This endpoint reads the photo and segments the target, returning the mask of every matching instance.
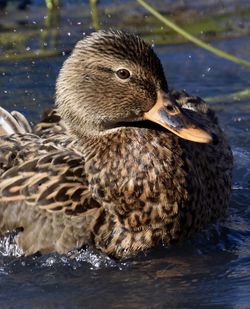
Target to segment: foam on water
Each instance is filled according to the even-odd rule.
[[[116,267],[120,268],[126,265],[126,263],[117,262],[113,260],[107,256],[98,252],[94,252],[89,249],[82,249],[78,250],[74,250],[65,255],[53,254],[49,254],[41,256],[40,254],[31,256],[36,262],[36,266],[41,267],[53,267],[56,265],[65,265],[72,266],[73,269],[76,269],[86,263],[89,265],[90,269],[96,269],[108,267]],[[0,256],[14,258],[21,258],[22,262],[21,265],[26,267],[25,259],[21,250],[17,245],[15,241],[15,235],[11,233],[7,235],[0,238]],[[2,268],[4,271],[4,266]],[[0,271],[1,274],[1,268]]]
[[[0,238],[0,255],[5,256],[10,256],[19,257],[22,255],[22,251],[18,247],[15,241],[15,235],[10,233],[10,234],[7,235]]]

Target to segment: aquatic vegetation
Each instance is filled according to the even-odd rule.
[[[250,68],[250,62],[246,60],[240,59],[240,58],[228,53],[221,50],[211,45],[206,43],[192,35],[174,23],[169,19],[165,17],[155,10],[152,6],[148,5],[145,1],[141,0],[136,0],[145,8],[158,19],[166,25],[171,28],[178,33],[179,33],[187,39],[197,45],[223,58],[234,62],[245,66]]]
[[[58,9],[60,4],[60,0],[45,0],[46,5],[49,10]]]
[[[171,44],[188,42],[189,38],[185,37],[169,27],[164,25],[152,15],[147,15],[143,12],[138,10],[138,5],[136,6],[136,2],[108,3],[104,5],[101,1],[89,0],[89,3],[71,12],[72,16],[69,18],[75,20],[75,24],[71,24],[71,31],[65,27],[63,20],[66,8],[60,5],[59,1],[48,1],[48,11],[41,10],[41,15],[39,20],[37,11],[33,6],[29,13],[29,18],[31,22],[25,20],[25,24],[16,25],[10,22],[0,25],[0,35],[1,49],[4,53],[0,56],[0,60],[18,60],[30,58],[45,57],[48,55],[55,56],[61,53],[50,52],[43,52],[46,50],[58,50],[65,51],[62,47],[67,38],[63,33],[75,32],[79,37],[84,32],[83,27],[92,29],[107,28],[125,29],[138,33],[148,42],[152,42],[155,44]],[[217,39],[225,37],[231,37],[243,35],[236,26],[232,26],[231,20],[235,20],[234,25],[243,18],[249,18],[250,14],[249,9],[239,8],[233,12],[228,12],[217,14],[213,11],[208,15],[200,15],[191,10],[187,9],[185,13],[173,10],[169,13],[165,11],[161,14],[164,19],[171,17],[180,28],[185,28],[186,32],[191,36],[196,36],[206,41],[212,39]],[[31,39],[34,47],[27,52],[25,48],[29,43]],[[18,51],[14,46],[18,44]],[[14,54],[11,49],[15,49]],[[13,27],[16,32],[13,33]]]
[[[250,88],[246,88],[246,89],[232,93],[221,95],[216,96],[212,97],[206,97],[205,99],[208,103],[211,102],[231,102],[231,100],[236,100],[250,98]]]

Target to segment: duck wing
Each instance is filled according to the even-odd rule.
[[[49,252],[56,251],[62,254],[88,243],[91,236],[91,228],[100,214],[100,205],[93,199],[88,187],[88,182],[85,173],[85,165],[84,158],[75,149],[74,142],[63,133],[54,134],[43,131],[41,136],[30,133],[31,129],[25,117],[18,113],[10,113],[0,108],[0,126],[2,134],[0,140],[0,235],[4,235],[7,231],[18,230],[17,241],[19,246],[26,255],[33,254],[37,252]]]
[[[32,127],[24,115],[17,111],[9,112],[1,107],[0,108],[0,136],[15,134],[33,133],[39,136],[44,137],[48,137],[57,134],[61,134],[66,133],[66,127],[58,112],[56,108],[45,111],[42,116],[40,121]]]
[[[88,190],[88,185],[84,171],[84,160],[73,152],[69,151],[56,151],[51,153],[37,156],[9,169],[1,175],[0,186],[0,202],[13,202],[28,201],[28,205],[33,204],[37,207],[49,211],[64,211],[69,214],[73,214],[79,212],[83,212],[86,205],[86,198],[91,196]]]

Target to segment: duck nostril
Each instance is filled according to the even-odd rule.
[[[171,105],[166,105],[166,108],[168,112],[174,112],[174,107]]]

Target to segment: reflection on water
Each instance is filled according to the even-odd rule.
[[[170,248],[157,248],[146,254],[142,254],[132,260],[114,261],[105,256],[84,249],[79,253],[73,252],[68,256],[50,255],[26,257],[17,257],[19,253],[13,242],[13,235],[0,241],[0,308],[136,308],[186,308],[206,306],[231,308],[235,305],[246,309],[250,302],[250,158],[250,137],[249,133],[250,115],[249,100],[245,99],[212,104],[217,111],[223,128],[226,132],[233,148],[235,163],[232,198],[228,215],[223,222],[211,226],[191,239]],[[249,70],[218,58],[190,45],[174,45],[172,46],[157,46],[156,49],[163,63],[170,85],[203,97],[219,95],[241,90],[249,86]],[[9,110],[16,109],[23,112],[32,122],[38,119],[42,111],[53,104],[55,78],[66,56],[38,59],[28,59],[20,61],[1,61],[0,66],[0,104]],[[242,48],[250,44],[250,36],[231,40],[214,42],[219,47],[238,55],[250,59],[250,51]],[[74,43],[75,39],[73,34],[65,43],[66,49]]]

